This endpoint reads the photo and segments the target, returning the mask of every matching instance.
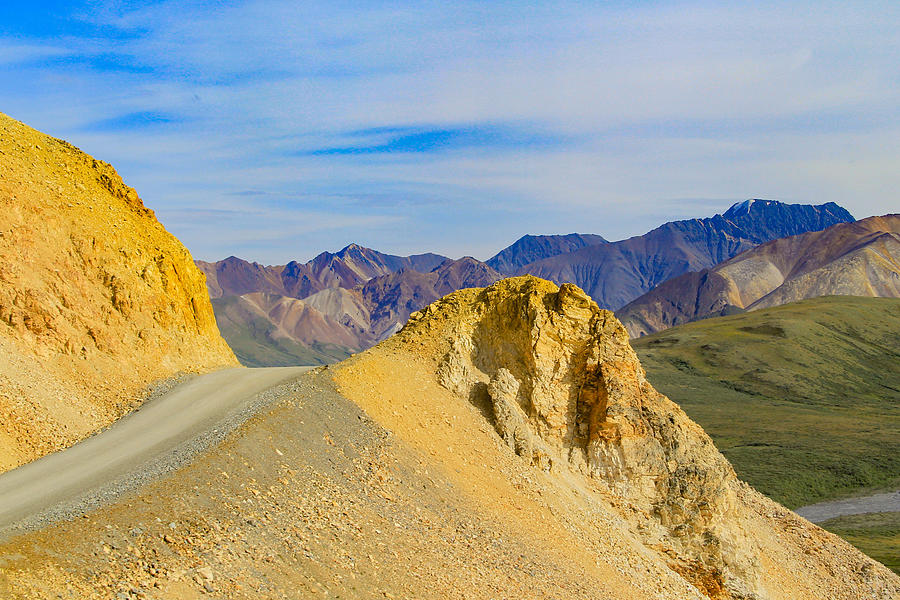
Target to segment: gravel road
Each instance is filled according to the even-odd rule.
[[[794,512],[814,523],[819,523],[842,516],[868,513],[889,512],[900,512],[900,490],[892,492],[876,494],[870,496],[818,503],[798,508]]]
[[[193,456],[219,441],[263,406],[279,396],[284,389],[311,367],[255,368],[233,368],[188,378],[170,389],[148,400],[140,408],[121,419],[105,430],[75,445],[0,475],[0,538],[42,527],[56,520],[76,516],[91,508],[104,504],[160,475],[183,465]]]

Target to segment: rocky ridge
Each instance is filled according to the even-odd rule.
[[[487,265],[505,275],[513,275],[526,265],[543,259],[577,250],[587,246],[608,243],[603,237],[593,234],[577,234],[573,233],[565,235],[525,235],[486,261]]]
[[[396,336],[342,365],[337,379],[342,392],[376,414],[400,424],[411,396],[391,399],[397,392],[384,363],[399,362],[423,371],[409,377],[421,394],[426,379],[450,391],[452,400],[436,394],[433,401],[464,403],[480,411],[506,445],[528,465],[567,486],[586,487],[624,519],[631,535],[709,598],[753,598],[888,597],[898,591],[896,577],[844,543],[836,554],[821,553],[822,532],[744,485],[704,432],[673,403],[652,388],[628,342],[628,334],[611,312],[602,310],[579,288],[526,277],[503,280],[488,288],[458,291],[412,315],[407,326]],[[412,429],[404,439],[424,444],[428,434]],[[415,361],[408,352],[427,359]],[[430,451],[439,452],[440,440]]]
[[[219,334],[203,278],[186,249],[168,233],[109,164],[98,161],[63,141],[46,136],[4,115],[0,115],[0,356],[0,470],[6,470],[73,443],[117,419],[140,399],[147,384],[183,372],[196,372],[236,363],[233,354]]]

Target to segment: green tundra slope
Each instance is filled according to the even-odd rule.
[[[719,449],[731,460],[740,477],[790,508],[859,492],[866,488],[886,487],[900,481],[900,337],[900,300],[881,298],[825,297],[763,310],[687,324],[633,341],[651,383],[677,403],[713,437]]]

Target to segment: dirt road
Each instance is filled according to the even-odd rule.
[[[182,465],[192,456],[223,437],[252,414],[254,407],[266,403],[266,394],[279,385],[296,379],[311,367],[258,368],[234,368],[194,377],[178,385],[168,392],[151,400],[104,431],[69,448],[0,475],[0,537],[46,525],[56,519],[74,516],[84,509],[102,504],[162,473]]]
[[[875,494],[870,496],[832,501],[819,503],[798,508],[796,513],[814,523],[820,523],[836,517],[866,513],[895,512],[900,511],[900,490],[892,492]]]

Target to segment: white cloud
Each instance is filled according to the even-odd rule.
[[[2,110],[115,164],[148,202],[197,253],[254,253],[247,258],[310,256],[334,240],[367,242],[387,251],[438,249],[453,255],[492,251],[527,231],[591,231],[615,238],[640,233],[666,218],[710,214],[709,202],[666,199],[723,198],[723,210],[731,200],[764,195],[804,202],[838,201],[859,216],[895,210],[898,185],[900,88],[897,5],[808,4],[736,6],[696,3],[614,7],[579,4],[430,4],[324,3],[253,0],[224,8],[172,1],[135,11],[85,12],[84,19],[131,33],[107,39],[71,36],[61,40],[0,40],[0,63],[12,65],[0,78]],[[347,130],[389,126],[462,126],[487,123],[522,126],[567,140],[565,144],[403,155],[308,157],[301,151],[340,146]],[[143,111],[181,117],[166,126],[111,130],[93,128],[96,123]],[[251,223],[211,215],[210,226],[189,223],[183,207],[254,211]],[[257,189],[267,194],[235,203],[235,192]]]

